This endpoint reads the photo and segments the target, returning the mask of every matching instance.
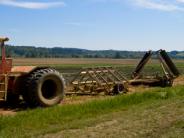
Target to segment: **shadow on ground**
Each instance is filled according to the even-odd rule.
[[[12,115],[16,113],[16,112],[23,111],[28,109],[28,106],[24,103],[26,102],[21,101],[18,103],[11,104],[3,101],[0,101],[0,115]]]

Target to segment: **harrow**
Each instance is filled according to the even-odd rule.
[[[72,94],[91,95],[95,95],[103,92],[107,95],[119,94],[120,93],[127,92],[128,88],[128,80],[123,76],[121,72],[116,69],[112,67],[97,67],[93,68],[82,68],[73,79],[70,83],[70,87],[71,86],[69,91],[72,91],[67,93],[68,94]]]

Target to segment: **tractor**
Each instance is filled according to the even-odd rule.
[[[8,103],[14,103],[14,104],[22,98],[30,107],[49,107],[55,105],[59,103],[63,100],[64,96],[64,88],[65,86],[64,79],[60,73],[54,69],[49,67],[26,66],[13,66],[12,63],[12,58],[6,58],[5,46],[5,42],[9,40],[8,38],[0,38],[1,59],[0,60],[0,101],[5,101]]]

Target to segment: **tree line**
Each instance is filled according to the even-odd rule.
[[[6,46],[6,54],[12,57],[16,57],[33,58],[106,58],[125,59],[132,59],[141,58],[144,54],[147,51],[126,51],[108,50],[90,50],[74,48],[64,48],[60,47],[48,48],[43,47],[25,46],[12,46],[10,45]],[[168,52],[171,57],[177,59],[184,59],[184,51],[170,51],[172,52]]]

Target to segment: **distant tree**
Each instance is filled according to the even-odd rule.
[[[118,50],[115,54],[114,58],[116,59],[120,59],[121,58],[121,54]]]

